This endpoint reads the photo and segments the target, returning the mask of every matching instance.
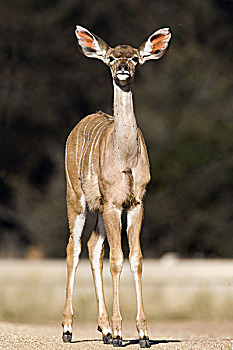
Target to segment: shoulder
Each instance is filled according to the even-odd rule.
[[[97,129],[103,125],[107,125],[113,123],[114,119],[113,117],[101,111],[98,111],[98,112],[88,115],[80,120],[74,127],[68,136],[68,139],[71,138],[79,133],[84,134],[88,131],[95,129]]]

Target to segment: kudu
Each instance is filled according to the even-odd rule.
[[[104,343],[111,343],[115,346],[122,346],[122,321],[119,305],[119,281],[123,263],[123,255],[121,245],[121,218],[123,209],[127,212],[127,233],[130,251],[129,256],[130,266],[135,282],[137,305],[136,323],[140,347],[150,347],[146,319],[143,308],[141,279],[142,271],[142,255],[140,245],[140,233],[143,214],[143,206],[142,202],[146,186],[150,180],[149,164],[146,146],[141,132],[137,126],[133,108],[132,87],[136,67],[142,65],[148,60],[161,58],[168,49],[171,36],[171,31],[167,28],[157,30],[137,49],[127,45],[121,45],[111,48],[101,39],[83,27],[77,26],[75,31],[80,51],[88,57],[101,59],[110,69],[113,78],[114,94],[114,102],[113,117],[102,112],[97,112],[82,119],[72,131],[67,140],[65,161],[67,184],[67,206],[70,236],[67,248],[67,280],[66,299],[63,317],[63,342],[71,342],[73,317],[72,300],[75,273],[79,260],[79,256],[81,249],[81,238],[86,216],[86,207],[97,212],[97,220],[88,243],[88,247],[96,294],[98,309],[98,329],[102,334]],[[102,272],[103,266],[104,243],[106,236],[110,247],[110,268],[113,285],[113,304],[112,325],[111,329],[104,297]]]

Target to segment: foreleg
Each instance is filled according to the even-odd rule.
[[[104,246],[104,242],[106,237],[106,233],[103,220],[102,214],[98,213],[96,224],[93,231],[88,243],[89,256],[91,264],[92,271],[97,301],[98,311],[98,330],[102,332],[104,344],[105,343],[107,344],[112,342],[112,338],[110,326],[109,321],[109,317],[107,312],[104,294],[103,283],[103,268]]]
[[[104,208],[103,215],[107,236],[108,241],[110,248],[110,271],[112,276],[113,290],[113,309],[112,320],[113,342],[113,346],[122,346],[122,318],[120,313],[119,298],[119,285],[120,275],[122,270],[123,264],[123,254],[121,246],[121,210],[106,205]]]
[[[130,251],[129,256],[131,270],[134,277],[136,291],[137,305],[137,309],[136,324],[138,332],[139,340],[140,347],[150,347],[149,339],[148,334],[147,327],[147,323],[144,311],[142,295],[142,283],[141,279],[142,275],[142,256],[140,244],[140,236],[141,226],[143,214],[143,208],[141,204],[140,204],[127,211],[127,231]]]

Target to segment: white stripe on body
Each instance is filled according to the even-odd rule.
[[[65,169],[67,178],[70,188],[73,188],[71,182],[69,175],[67,164],[67,144],[66,144],[65,159]]]
[[[77,128],[78,128],[77,134],[76,145],[76,165],[78,166],[78,170],[80,165],[80,159],[79,161],[79,165],[78,162],[78,149],[79,143],[78,145],[79,139],[79,133],[80,129],[80,125],[79,123]]]
[[[98,138],[96,143],[95,148],[96,150],[96,147],[102,134],[105,129],[106,128],[104,128]],[[112,121],[109,117],[108,119],[109,119],[107,124],[106,122],[106,126],[110,125],[110,124],[113,120],[115,118],[112,118]]]
[[[104,119],[98,126],[104,123],[105,124],[101,126],[97,132],[94,139],[93,140],[91,147],[91,149],[89,155],[88,172],[88,178],[89,180],[91,176],[94,172],[92,159],[92,154],[94,145],[95,144],[95,149],[99,139],[98,134],[102,135],[102,133],[106,126],[110,123]],[[96,140],[97,138],[98,136],[98,138],[97,142]],[[96,145],[95,142],[95,140],[96,142]],[[101,131],[102,129],[102,132]]]
[[[96,118],[100,116],[96,115],[94,118],[90,118],[90,119],[86,124],[83,130],[83,143],[81,149],[80,154],[82,154],[85,144],[86,139],[85,135],[86,133],[86,129],[90,122],[91,122]],[[80,168],[80,166],[82,158],[81,156],[79,159],[79,163],[78,165],[78,161],[77,163],[78,167],[79,170]],[[77,161],[78,151],[78,143],[77,141],[76,156],[76,161]]]
[[[92,129],[91,127],[88,135],[88,141],[86,145],[85,150],[82,155],[81,168],[81,178],[83,179],[84,162],[85,156],[87,152],[89,145],[90,145],[92,136],[95,130],[102,122],[103,121],[99,122],[98,123],[99,124],[95,125],[96,123],[93,123],[93,124],[92,128],[94,125],[96,126]],[[90,135],[91,132],[91,137]]]

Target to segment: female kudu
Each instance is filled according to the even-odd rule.
[[[73,319],[72,298],[75,274],[81,249],[81,238],[86,216],[86,205],[92,210],[97,211],[97,221],[88,243],[88,247],[95,287],[98,307],[98,329],[102,332],[104,344],[113,342],[113,346],[122,346],[122,321],[119,305],[119,281],[123,263],[123,255],[121,245],[121,217],[123,209],[127,211],[127,232],[130,252],[129,259],[135,282],[137,302],[137,313],[136,322],[140,347],[150,347],[145,314],[143,309],[141,280],[142,268],[142,255],[140,245],[140,233],[143,214],[143,206],[142,202],[146,186],[150,179],[149,163],[145,143],[141,132],[137,127],[133,106],[132,87],[136,67],[143,64],[148,60],[161,58],[168,49],[171,34],[168,28],[156,30],[138,50],[128,45],[121,45],[111,48],[101,39],[83,27],[77,26],[75,31],[78,41],[78,46],[81,52],[88,57],[97,58],[103,61],[110,68],[113,79],[114,93],[114,103],[113,116],[100,112],[88,116],[80,121],[70,134],[67,141],[66,152],[67,205],[70,234],[69,242],[67,248],[67,283],[66,300],[63,317],[63,342],[70,342],[72,337],[72,323]],[[113,284],[113,299],[112,332],[110,325],[104,297],[102,270],[103,266],[104,244],[106,236],[110,247],[110,268]]]

